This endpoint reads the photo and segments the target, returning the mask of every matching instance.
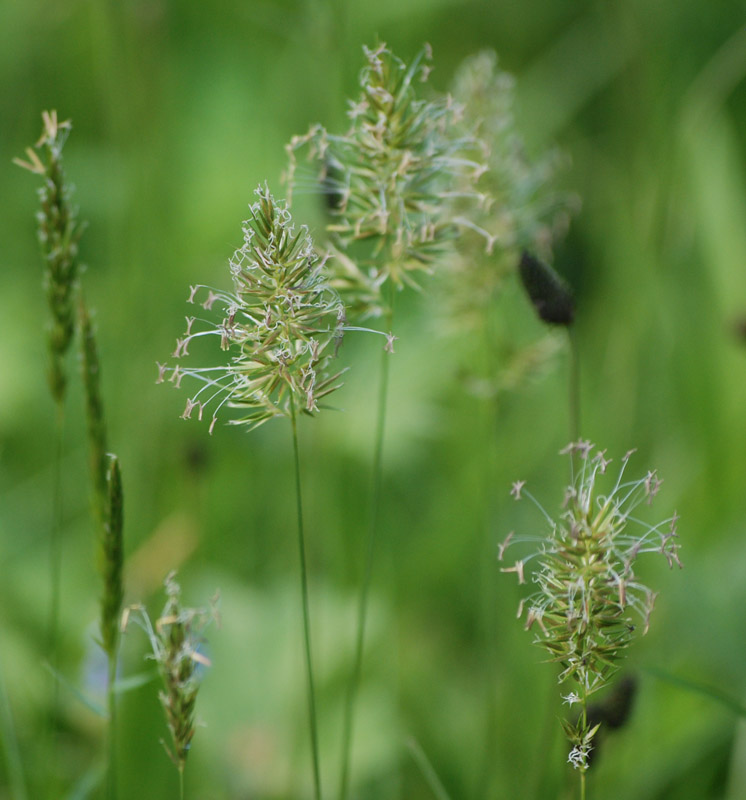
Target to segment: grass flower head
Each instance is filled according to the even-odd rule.
[[[144,607],[138,605],[126,608],[121,628],[126,629],[128,622],[133,621],[146,631],[153,651],[148,657],[156,661],[163,685],[159,698],[164,709],[172,743],[172,749],[164,744],[167,752],[182,774],[196,728],[195,715],[196,700],[205,666],[210,666],[210,661],[204,653],[204,639],[201,633],[211,621],[218,619],[216,607],[217,597],[212,601],[210,609],[195,609],[182,606],[180,585],[175,581],[175,573],[169,573],[164,582],[167,600],[161,615],[153,625]]]
[[[65,395],[67,376],[64,361],[75,331],[75,307],[74,298],[79,271],[78,244],[84,228],[77,218],[77,210],[72,201],[73,187],[66,180],[63,168],[62,151],[72,126],[70,121],[59,121],[56,111],[42,112],[43,128],[41,136],[34,148],[26,148],[27,161],[16,158],[13,163],[41,177],[43,182],[39,191],[40,209],[37,215],[39,240],[45,263],[44,281],[51,316],[48,345],[51,358],[49,384],[55,401],[60,403]]]
[[[555,521],[539,504],[521,481],[514,483],[511,492],[516,500],[527,499],[539,508],[549,531],[537,536],[509,536],[499,548],[500,561],[510,547],[530,542],[534,551],[501,571],[517,573],[520,583],[532,582],[536,590],[519,604],[519,617],[525,613],[525,628],[535,630],[536,640],[562,668],[558,680],[575,685],[569,697],[583,706],[577,723],[563,722],[572,747],[570,763],[585,771],[591,742],[598,726],[591,727],[586,720],[586,698],[609,683],[641,621],[643,634],[647,632],[656,594],[636,578],[635,563],[642,553],[659,553],[672,565],[681,566],[676,528],[677,515],[651,525],[634,515],[639,504],[650,503],[662,484],[654,471],[637,480],[626,480],[625,473],[632,451],[624,456],[615,481],[605,490],[602,479],[612,461],[585,440],[570,444],[562,453],[571,457],[576,475],[566,491],[561,513]]]
[[[457,230],[469,221],[454,214],[455,195],[476,202],[486,200],[473,186],[487,167],[474,155],[478,149],[471,137],[463,136],[457,124],[463,109],[449,97],[433,100],[419,98],[417,85],[427,81],[431,68],[431,50],[426,45],[410,64],[404,63],[383,44],[373,49],[364,48],[366,64],[360,75],[360,96],[349,105],[350,126],[345,134],[335,135],[316,125],[304,136],[295,137],[288,146],[291,187],[304,188],[304,183],[297,171],[295,152],[307,146],[309,159],[318,165],[311,178],[311,187],[324,187],[332,220],[327,229],[332,236],[336,284],[352,309],[364,315],[380,315],[385,307],[381,290],[386,281],[417,286],[416,272],[427,271]]]
[[[324,263],[315,252],[306,226],[296,229],[286,204],[275,200],[266,186],[257,188],[258,200],[250,206],[250,216],[243,226],[244,242],[229,262],[234,291],[216,290],[206,286],[192,286],[188,300],[219,319],[188,316],[186,332],[177,341],[173,357],[181,361],[194,341],[206,336],[217,337],[221,350],[233,354],[228,363],[218,366],[194,367],[159,364],[158,382],[169,381],[178,387],[185,378],[203,384],[187,401],[181,418],[202,417],[206,407],[215,404],[209,431],[213,431],[219,409],[225,405],[241,412],[229,422],[246,425],[251,429],[276,416],[289,416],[291,405],[309,414],[319,410],[319,401],[340,386],[341,371],[332,372],[329,365],[343,334],[344,309],[339,297],[326,280]]]

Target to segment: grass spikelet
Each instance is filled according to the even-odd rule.
[[[101,604],[101,638],[103,648],[110,658],[116,658],[120,618],[124,593],[123,580],[124,551],[123,546],[123,493],[118,457],[112,454],[108,456],[109,466],[106,478],[108,494],[106,521],[103,530],[100,556],[103,581],[103,592]]]
[[[76,208],[72,205],[72,188],[65,178],[62,160],[62,151],[71,127],[70,121],[59,122],[56,110],[42,113],[43,132],[34,149],[28,148],[26,152],[28,160],[14,159],[14,163],[42,177],[44,182],[39,190],[40,210],[37,215],[39,240],[45,264],[44,282],[51,316],[48,343],[50,358],[49,385],[55,400],[59,405],[64,397],[67,379],[64,360],[73,338],[75,327],[74,295],[79,270],[78,255],[78,243],[84,227],[78,220]],[[36,150],[42,153],[41,159]]]
[[[607,685],[622,661],[641,620],[643,635],[648,629],[656,595],[635,576],[636,559],[643,553],[661,553],[670,566],[681,565],[678,554],[677,514],[652,526],[632,514],[642,502],[650,503],[663,483],[652,470],[639,480],[626,480],[625,473],[632,451],[624,456],[616,479],[607,490],[601,489],[602,477],[612,461],[586,441],[577,441],[561,451],[579,464],[578,473],[566,491],[560,517],[555,521],[525,488],[525,481],[514,482],[511,493],[517,501],[525,497],[538,507],[549,532],[538,536],[517,536],[511,533],[500,548],[500,561],[510,547],[527,542],[533,543],[533,551],[501,571],[516,573],[520,583],[532,583],[538,588],[521,602],[519,616],[525,612],[525,628],[535,630],[535,641],[549,653],[549,660],[560,665],[559,682],[573,685],[565,700],[569,705],[580,704],[581,714],[576,721],[563,720],[564,731],[572,747],[567,760],[580,771],[583,783],[598,724],[587,713],[587,698]]]
[[[334,281],[352,314],[377,317],[387,312],[382,286],[390,280],[396,286],[418,286],[417,274],[428,271],[464,221],[454,216],[452,201],[456,193],[477,202],[481,196],[472,188],[486,167],[473,157],[474,141],[456,135],[461,109],[448,98],[429,100],[420,98],[417,85],[427,81],[431,68],[431,50],[426,45],[409,65],[394,55],[383,43],[373,49],[364,48],[366,63],[360,75],[360,96],[348,106],[349,127],[344,135],[330,134],[321,125],[313,127],[306,135],[295,137],[287,147],[290,160],[290,185],[297,190],[305,188],[296,163],[296,152],[306,147],[309,160],[317,165],[309,185],[328,194],[331,220],[327,228],[332,240]]]
[[[210,428],[212,433],[219,409],[226,405],[240,412],[229,422],[253,429],[273,417],[291,417],[291,399],[301,412],[311,415],[319,410],[319,403],[340,386],[341,371],[331,371],[331,361],[342,334],[345,315],[341,300],[326,280],[323,261],[318,258],[306,226],[296,228],[286,205],[275,200],[266,186],[257,188],[258,200],[250,206],[250,216],[243,226],[244,242],[229,262],[234,291],[213,290],[205,286],[192,286],[188,302],[195,304],[199,299],[203,311],[222,310],[219,323],[202,317],[187,317],[187,330],[177,342],[173,357],[178,360],[188,355],[189,344],[206,336],[218,337],[221,350],[232,354],[229,363],[222,366],[192,367],[159,365],[158,381],[180,386],[182,379],[195,380],[202,386],[187,401],[181,418],[202,417],[205,408],[214,404]]]
[[[126,609],[123,625],[125,630],[128,622],[133,621],[146,631],[153,651],[148,657],[156,661],[163,685],[158,697],[164,710],[171,740],[171,748],[163,742],[166,751],[178,770],[180,781],[180,797],[183,797],[183,774],[196,728],[195,711],[197,697],[204,671],[211,663],[204,653],[204,640],[202,633],[210,622],[218,619],[216,595],[209,609],[184,607],[181,601],[181,590],[172,571],[164,581],[167,600],[162,613],[153,626],[147,612],[143,606],[134,606]]]
[[[78,302],[78,321],[80,340],[81,368],[84,391],[90,467],[93,486],[94,508],[100,524],[104,525],[106,521],[109,492],[107,474],[109,467],[109,459],[107,455],[107,434],[100,385],[100,367],[94,327],[88,309],[81,295]]]

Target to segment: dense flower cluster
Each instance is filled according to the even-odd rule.
[[[637,628],[635,616],[642,620],[642,633],[647,632],[656,594],[637,579],[634,569],[638,556],[645,552],[661,553],[671,566],[680,565],[676,528],[677,514],[653,526],[632,515],[635,508],[644,501],[651,502],[662,482],[653,471],[636,481],[623,479],[632,451],[624,456],[616,480],[607,492],[598,485],[611,462],[587,441],[578,441],[561,452],[570,455],[578,473],[566,492],[559,521],[553,520],[525,488],[525,481],[513,483],[512,494],[517,500],[525,496],[539,507],[550,531],[538,537],[509,535],[498,549],[501,561],[508,547],[521,542],[534,542],[535,551],[502,571],[516,573],[520,583],[525,583],[531,562],[537,564],[530,576],[537,590],[519,604],[519,617],[526,610],[525,627],[537,631],[536,642],[549,651],[551,661],[561,664],[560,683],[571,679],[578,691],[567,696],[584,707],[587,696],[608,684]],[[584,769],[595,730],[587,724],[584,712],[576,723],[565,722],[565,731],[573,746],[571,762]]]
[[[189,418],[195,414],[201,420],[205,407],[215,402],[210,428],[212,432],[220,408],[225,405],[243,412],[229,422],[254,428],[270,418],[290,415],[293,408],[309,413],[317,411],[319,401],[339,386],[341,372],[331,373],[328,365],[342,336],[344,310],[341,301],[326,279],[323,261],[318,258],[306,227],[295,228],[286,205],[275,201],[266,186],[257,190],[258,200],[250,206],[250,217],[243,225],[244,242],[230,261],[233,292],[221,291],[204,286],[192,286],[188,302],[195,304],[198,294],[207,294],[200,306],[208,313],[220,308],[220,322],[189,316],[186,331],[177,341],[173,357],[179,359],[187,355],[191,343],[204,336],[217,336],[222,350],[233,353],[230,362],[221,366],[198,367],[159,365],[158,382],[170,381],[178,387],[184,378],[197,379],[203,386],[187,400],[182,417]]]
[[[311,186],[323,186],[332,219],[328,227],[335,256],[329,264],[336,270],[335,283],[354,312],[378,315],[385,305],[380,292],[384,283],[416,285],[415,272],[427,270],[459,228],[472,223],[453,214],[456,194],[474,203],[487,200],[473,187],[486,168],[472,137],[461,136],[457,124],[464,110],[449,98],[427,100],[418,98],[414,81],[426,81],[430,71],[431,48],[425,47],[408,66],[382,44],[374,49],[364,48],[367,62],[360,77],[361,94],[349,107],[350,128],[344,135],[334,135],[317,125],[304,136],[295,137],[288,146],[291,186],[304,188],[296,169],[295,152],[307,146],[310,159],[318,165],[311,177]]]

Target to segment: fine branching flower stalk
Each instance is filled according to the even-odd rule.
[[[531,542],[532,552],[501,571],[515,573],[521,585],[530,580],[537,589],[519,603],[518,617],[525,613],[525,628],[536,631],[535,641],[549,652],[549,660],[560,665],[559,683],[570,682],[571,688],[564,701],[581,706],[578,719],[562,721],[571,747],[567,760],[580,772],[582,798],[585,794],[585,776],[597,726],[588,722],[587,699],[606,685],[619,667],[641,619],[643,635],[648,629],[656,594],[637,579],[635,572],[636,559],[643,553],[661,553],[670,566],[681,566],[676,528],[678,514],[652,525],[634,516],[635,508],[644,502],[651,503],[662,482],[652,470],[639,480],[627,480],[625,474],[632,450],[623,457],[615,482],[602,478],[612,460],[585,440],[573,443],[563,450],[579,468],[567,490],[558,520],[552,518],[525,487],[525,481],[514,482],[511,493],[517,500],[527,497],[540,511],[548,531],[534,536],[509,534],[498,550],[500,561],[511,546]]]
[[[126,607],[122,620],[123,632],[131,621],[138,625],[147,633],[152,651],[147,657],[156,661],[163,685],[158,697],[164,710],[171,739],[171,748],[163,741],[166,751],[179,772],[179,799],[184,799],[184,771],[196,727],[195,710],[197,697],[204,671],[212,663],[204,653],[204,630],[211,621],[219,621],[217,610],[217,594],[208,609],[183,607],[181,600],[181,590],[173,572],[164,581],[167,601],[162,613],[153,625],[145,608],[140,605]]]
[[[77,211],[72,202],[72,188],[65,178],[62,162],[62,151],[71,127],[70,121],[59,121],[55,110],[42,112],[43,127],[42,133],[34,148],[26,148],[27,160],[14,159],[15,164],[41,177],[43,182],[39,191],[40,209],[37,215],[39,241],[44,262],[44,283],[50,314],[48,333],[48,346],[50,357],[48,380],[56,408],[56,436],[50,543],[50,587],[48,637],[48,651],[53,674],[58,672],[62,555],[60,536],[62,509],[62,473],[61,466],[64,425],[64,403],[67,382],[66,357],[75,332],[75,294],[79,269],[78,243],[84,227],[77,219]],[[57,772],[57,755],[53,719],[49,720],[49,733],[52,752],[49,761],[50,773]],[[56,716],[59,709],[58,682],[55,677],[52,687],[51,717]],[[52,780],[52,794],[57,791]]]
[[[233,292],[193,285],[188,302],[195,303],[199,291],[208,293],[201,306],[207,312],[220,307],[223,318],[217,323],[204,318],[188,317],[186,333],[177,340],[174,358],[182,359],[194,341],[206,336],[218,336],[221,350],[233,353],[228,364],[204,367],[158,365],[158,382],[168,381],[179,387],[183,379],[194,379],[203,385],[187,401],[182,417],[189,418],[195,413],[200,420],[206,407],[215,404],[210,425],[211,434],[223,405],[239,411],[228,423],[246,426],[250,430],[275,417],[287,417],[291,423],[295,469],[301,592],[314,790],[317,800],[321,798],[315,690],[312,660],[308,575],[303,521],[297,423],[298,413],[313,414],[323,407],[319,404],[340,385],[342,372],[330,369],[343,335],[345,311],[339,296],[326,279],[325,260],[317,255],[306,227],[295,228],[286,204],[276,201],[266,186],[257,189],[258,200],[250,206],[250,218],[244,223],[244,243],[230,260]]]

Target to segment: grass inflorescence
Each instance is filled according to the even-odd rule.
[[[571,747],[568,760],[584,774],[598,725],[588,723],[587,699],[606,686],[618,668],[641,622],[643,635],[648,629],[656,595],[635,574],[636,559],[644,553],[660,553],[670,565],[680,565],[676,515],[652,525],[633,515],[640,503],[650,503],[662,484],[654,471],[632,481],[624,477],[633,450],[624,455],[615,481],[606,489],[601,479],[612,461],[586,441],[574,442],[562,451],[571,458],[577,473],[565,493],[561,513],[556,520],[547,513],[521,481],[514,482],[511,492],[515,499],[529,498],[540,510],[546,532],[535,535],[509,535],[500,547],[500,560],[515,545],[530,543],[532,551],[501,571],[516,574],[520,584],[533,583],[537,589],[520,603],[518,615],[525,616],[525,629],[535,631],[535,642],[548,651],[550,661],[560,664],[559,681],[572,687],[565,699],[570,705],[580,703],[581,713],[577,720],[562,723]]]
[[[162,612],[153,624],[144,606],[138,605],[126,608],[121,628],[126,631],[129,621],[139,625],[147,634],[152,650],[148,657],[156,662],[162,681],[162,689],[158,694],[164,710],[171,740],[171,747],[164,743],[166,751],[178,769],[180,784],[180,796],[184,795],[184,770],[196,728],[196,703],[204,668],[210,666],[210,661],[204,652],[205,640],[202,633],[209,623],[218,619],[216,595],[208,609],[187,607],[182,604],[180,586],[171,572],[164,581],[167,600]]]

